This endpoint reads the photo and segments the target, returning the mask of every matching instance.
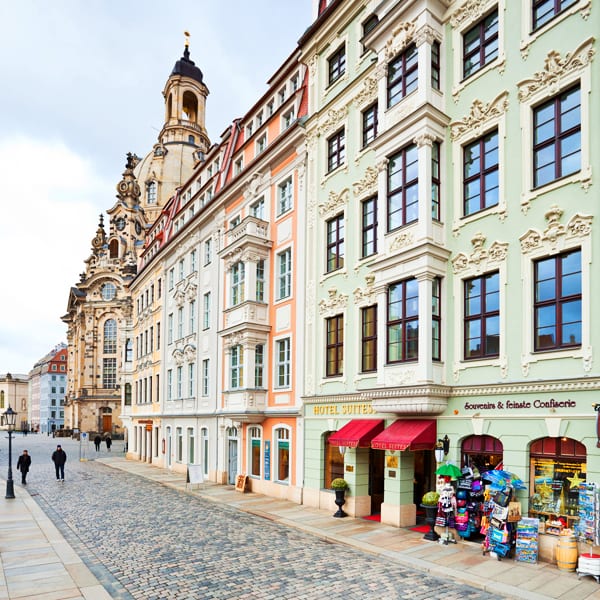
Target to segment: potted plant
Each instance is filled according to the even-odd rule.
[[[333,516],[337,518],[341,518],[347,516],[342,509],[342,507],[345,502],[345,493],[349,488],[348,482],[342,478],[335,478],[331,483],[331,487],[335,492],[335,503],[338,507],[337,512]]]
[[[437,541],[440,536],[435,531],[435,522],[438,508],[438,504],[440,495],[437,491],[429,491],[423,495],[421,505],[425,510],[426,516],[425,520],[430,529],[424,536],[424,539],[432,541]]]

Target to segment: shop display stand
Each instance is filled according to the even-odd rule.
[[[578,579],[582,576],[591,576],[600,584],[600,555],[592,553],[593,547],[600,545],[600,490],[595,483],[584,483],[579,486],[579,519],[575,527],[575,535],[577,540],[589,544],[590,548],[589,553],[584,553],[579,556],[577,569]]]
[[[452,543],[456,544],[458,542],[457,541],[454,537],[454,535],[450,534],[449,530],[449,526],[446,524],[445,528],[445,532],[441,535],[439,540],[438,543],[442,545],[449,545],[447,544]]]
[[[535,518],[521,518],[517,525],[517,529],[515,551],[515,559],[521,562],[536,563],[538,559],[538,541],[539,519]]]

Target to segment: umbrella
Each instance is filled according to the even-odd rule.
[[[438,475],[449,476],[447,477],[455,478],[460,477],[462,473],[461,469],[452,463],[447,462],[442,465],[434,472]]]
[[[516,489],[527,489],[525,483],[515,474],[507,471],[494,469],[494,470],[487,471],[482,474],[482,478],[490,482],[492,487],[497,488],[502,488],[510,486]]]

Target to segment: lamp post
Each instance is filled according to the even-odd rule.
[[[2,414],[2,424],[7,426],[9,438],[8,453],[8,476],[6,484],[6,492],[5,499],[15,499],[14,490],[14,484],[12,474],[12,433],[15,427],[17,414],[9,405],[7,410]]]

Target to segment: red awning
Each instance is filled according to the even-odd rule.
[[[335,446],[344,446],[353,448],[358,447],[369,447],[372,439],[384,429],[384,420],[362,419],[356,419],[349,422],[338,431],[331,435],[328,440],[329,444]]]
[[[372,440],[371,447],[375,449],[390,450],[398,450],[403,451],[407,449],[416,450],[433,449],[436,442],[436,435],[437,429],[435,420],[397,420],[390,426]]]

